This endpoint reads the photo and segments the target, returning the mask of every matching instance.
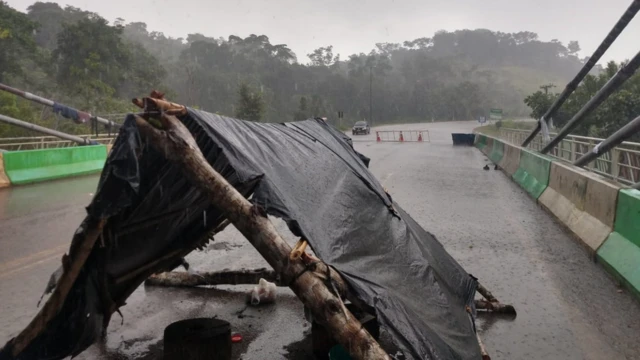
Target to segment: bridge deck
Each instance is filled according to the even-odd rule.
[[[564,230],[523,191],[500,171],[483,171],[487,158],[475,148],[451,146],[451,132],[469,132],[476,124],[469,122],[421,124],[430,131],[431,143],[375,143],[375,134],[355,137],[357,149],[372,158],[371,169],[393,196],[423,227],[437,236],[451,254],[471,273],[477,277],[502,301],[514,304],[519,313],[516,319],[480,318],[478,325],[493,359],[640,359],[640,343],[636,340],[640,329],[640,305],[627,292],[621,292],[599,266],[590,261],[585,252]],[[309,328],[303,319],[301,305],[288,289],[279,289],[278,303],[273,306],[245,311],[241,319],[234,313],[243,308],[244,296],[238,287],[182,290],[140,287],[123,309],[124,325],[114,316],[105,348],[92,347],[78,358],[155,358],[160,352],[163,328],[172,321],[188,317],[214,315],[231,321],[233,328],[244,336],[244,341],[233,350],[235,354],[245,353],[244,359],[307,359],[310,345],[304,334]],[[98,177],[88,177],[0,191],[0,304],[0,340],[2,344],[28,323],[37,310],[35,304],[84,213],[82,206],[88,203]],[[258,267],[267,265],[235,230],[227,230],[203,252],[190,255],[188,259],[195,268],[202,271],[234,267]],[[387,128],[411,129],[417,127],[407,125]]]

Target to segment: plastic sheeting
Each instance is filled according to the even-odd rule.
[[[241,121],[190,109],[188,114],[181,119],[192,133],[208,162],[244,195],[273,215],[284,219],[293,233],[308,240],[316,255],[339,271],[360,298],[375,309],[380,324],[409,359],[481,359],[473,322],[473,300],[477,283],[446,251],[434,236],[423,229],[386,194],[381,185],[367,169],[369,159],[354,151],[349,138],[319,119],[281,124],[269,124]],[[223,217],[181,174],[181,170],[167,161],[141,140],[133,118],[129,117],[122,128],[104,169],[98,191],[88,209],[89,216],[74,238],[77,243],[88,223],[97,218],[109,218],[104,234],[105,248],[96,247],[66,300],[62,310],[43,333],[18,358],[58,359],[85,350],[99,335],[102,322],[109,319],[102,290],[106,287],[110,298],[120,304],[148,275],[127,276],[149,263],[153,272],[170,269],[178,264],[162,261],[181,249],[192,249],[199,244],[204,234],[222,221]],[[8,346],[0,354],[0,358],[8,358]]]

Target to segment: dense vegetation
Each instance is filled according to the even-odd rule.
[[[572,133],[576,134],[603,138],[612,134],[630,121],[640,115],[640,71],[628,79],[618,91],[614,93],[576,128]],[[563,127],[596,93],[600,89],[612,78],[622,65],[611,61],[599,75],[587,75],[583,81],[560,109],[558,113],[553,119],[554,126]],[[560,94],[556,93],[547,93],[541,90],[525,98],[525,103],[532,108],[531,117],[540,118]],[[640,134],[636,134],[629,141],[640,141]]]
[[[55,3],[35,2],[25,14],[11,8],[0,0],[0,81],[100,115],[124,113],[131,110],[130,98],[147,94],[152,89],[163,90],[172,101],[227,115],[262,121],[286,121],[322,115],[335,120],[337,111],[343,111],[346,123],[369,118],[370,85],[372,89],[373,123],[383,123],[435,120],[472,119],[485,114],[493,107],[503,108],[507,117],[525,116],[530,112],[523,100],[541,85],[551,83],[563,86],[584,63],[576,54],[581,49],[576,41],[566,46],[556,40],[544,43],[532,32],[505,33],[480,30],[439,31],[432,36],[406,41],[402,44],[380,43],[369,53],[354,54],[344,58],[334,53],[331,45],[319,48],[307,55],[308,64],[284,44],[272,44],[266,35],[234,36],[214,38],[199,34],[176,39],[148,29],[144,23],[128,23],[120,18],[111,25],[97,14],[68,6],[64,8]],[[85,132],[89,129],[58,120],[43,109],[0,92],[0,113],[71,132]],[[0,126],[0,136],[18,135],[21,131]],[[538,107],[539,100],[527,103]]]

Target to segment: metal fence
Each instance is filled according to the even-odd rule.
[[[74,141],[64,140],[54,136],[42,136],[40,137],[27,137],[5,138],[0,138],[0,150],[8,151],[29,150],[39,149],[58,148],[79,146]],[[89,138],[101,144],[108,145],[112,144],[116,135],[112,134],[99,134],[98,136],[92,135],[78,135],[78,137],[85,138]]]
[[[376,141],[379,142],[430,142],[429,130],[380,130],[375,132],[376,134]]]
[[[630,142],[623,142],[618,146],[611,150],[603,154],[598,158],[587,165],[584,168],[592,171],[625,184],[633,184],[640,181],[640,143]],[[549,155],[572,163],[586,153],[592,151],[600,143],[605,139],[573,135],[567,135],[547,154]],[[513,144],[520,144],[526,139],[530,132],[529,130],[521,130],[517,129],[501,128],[499,131],[499,137]],[[527,146],[533,150],[539,151],[543,148],[545,144],[542,139],[541,135],[537,135]],[[549,133],[552,137],[556,135],[555,133]]]

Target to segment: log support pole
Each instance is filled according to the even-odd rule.
[[[485,288],[482,284],[478,283],[477,288],[477,292],[484,297],[484,300],[475,300],[475,306],[477,310],[482,310],[490,312],[499,313],[504,314],[517,315],[515,308],[511,305],[501,303],[489,290]]]
[[[163,114],[159,118],[161,129],[157,129],[144,118],[136,115],[136,122],[142,136],[171,162],[179,166],[194,186],[207,195],[212,204],[218,207],[235,227],[244,235],[308,308],[312,311],[313,315],[351,355],[355,359],[389,359],[389,357],[375,340],[346,308],[331,281],[324,281],[319,275],[320,271],[309,271],[309,263],[305,263],[305,257],[290,261],[291,248],[280,236],[262,209],[254,206],[209,165],[187,128],[174,116]],[[328,274],[332,270],[322,263],[311,263],[316,267],[325,267]]]

